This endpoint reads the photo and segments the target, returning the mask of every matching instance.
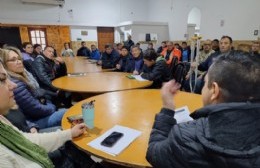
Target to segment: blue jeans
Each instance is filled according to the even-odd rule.
[[[52,127],[57,126],[61,126],[61,121],[64,114],[67,110],[68,109],[62,108],[52,114],[44,118],[38,120],[32,121],[35,123],[39,126],[40,129]]]

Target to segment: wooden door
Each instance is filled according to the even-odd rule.
[[[99,27],[97,28],[98,38],[98,47],[101,52],[102,52],[106,49],[104,49],[106,44],[110,44],[113,45],[114,41],[114,28],[112,27]]]

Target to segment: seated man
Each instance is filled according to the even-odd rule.
[[[195,120],[184,123],[177,124],[174,118],[175,110],[175,106],[173,98],[181,85],[172,80],[164,85],[161,92],[162,93],[163,107],[160,113],[156,115],[155,120],[149,142],[149,147],[147,153],[147,159],[154,168],[174,168],[178,167],[195,168],[239,168],[260,167],[260,130],[260,86],[260,58],[252,57],[248,54],[234,51],[224,56],[220,56],[211,66],[205,78],[205,84],[202,91],[202,98],[204,107],[190,114]]]
[[[158,55],[159,54],[166,48],[167,48],[166,43],[166,41],[162,41],[161,44],[161,45],[157,50]]]
[[[188,46],[186,41],[184,42],[182,42],[182,52],[181,61],[184,62],[190,62],[191,56],[191,51],[190,46]]]
[[[96,60],[100,60],[101,55],[100,52],[94,44],[92,44],[91,47],[91,52],[90,59]]]
[[[131,56],[129,60],[128,60],[126,68],[126,72],[130,72],[134,74],[135,75],[139,75],[141,72],[143,68],[143,54],[140,47],[136,45],[133,45],[132,48],[132,58]]]
[[[127,63],[128,63],[131,56],[130,55],[127,47],[125,46],[124,45],[121,49],[121,52],[119,60],[117,64],[116,65],[116,71],[123,72],[127,72],[126,67],[127,67]]]
[[[179,62],[180,60],[181,62],[180,58],[181,60],[181,51],[179,49],[175,48],[173,42],[167,42],[167,48],[164,49],[161,53],[161,54],[166,60],[168,65],[172,65],[171,64],[173,57],[177,57]]]
[[[191,65],[191,69],[195,70],[194,69],[198,66],[198,70],[202,71],[203,72],[207,72],[209,68],[213,62],[213,60],[220,56],[220,55],[227,54],[231,51],[232,47],[232,45],[233,41],[231,37],[227,36],[222,36],[219,46],[220,46],[220,50],[218,51],[216,51],[207,57],[207,59],[199,64],[197,62],[193,62]],[[197,83],[195,87],[195,93],[199,93],[200,95],[203,86],[204,84],[204,75],[197,80]]]
[[[102,62],[101,65],[102,63],[102,68],[107,69],[115,68],[116,65],[118,61],[119,57],[119,53],[114,49],[113,49],[111,45],[105,45],[105,52],[103,53],[101,58]]]
[[[54,54],[54,49],[50,46],[46,46],[42,54],[36,57],[34,62],[33,63],[34,72],[36,76],[38,82],[41,88],[58,93],[59,98],[54,101],[56,101],[60,99],[65,106],[67,108],[71,107],[71,94],[66,92],[60,91],[52,85],[52,80],[62,76],[67,75],[67,68],[65,63],[61,57],[54,57],[53,52]],[[57,102],[53,103],[57,104]]]
[[[189,71],[186,77],[186,80],[184,86],[185,91],[194,92],[192,91],[198,92],[200,91],[194,90],[193,89],[193,88],[195,84],[195,75],[197,75],[197,81],[200,80],[202,80],[204,77],[206,72],[198,70],[196,73],[195,68],[194,66],[193,68],[189,69]],[[200,52],[196,59],[199,65],[200,64],[203,62],[211,55],[215,52],[212,48],[211,44],[212,44],[211,40],[205,40],[202,45],[203,45],[203,50],[201,51]],[[190,83],[191,81],[191,85],[190,87]]]
[[[147,49],[144,51],[147,52],[151,50],[155,51],[154,47],[152,42],[149,42],[148,45]]]
[[[70,43],[66,43],[68,42],[64,43],[64,49],[61,54],[62,56],[66,56],[73,57],[74,55],[74,54],[71,48],[70,47]]]
[[[141,72],[141,77],[148,80],[153,81],[151,88],[160,88],[162,85],[162,83],[168,81],[170,76],[170,71],[166,63],[166,60],[162,57],[158,57],[156,52],[154,50],[150,50],[144,54],[144,69],[142,73]]]
[[[90,50],[89,50],[87,46],[86,48],[86,42],[82,41],[81,44],[81,48],[79,48],[77,52],[77,56],[84,56],[89,57],[91,54]]]
[[[253,42],[251,49],[251,55],[255,56],[260,57],[260,42]]]

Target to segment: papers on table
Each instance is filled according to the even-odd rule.
[[[148,81],[148,80],[141,77],[141,75],[130,75],[133,77],[137,80],[140,81]]]
[[[102,135],[94,140],[87,144],[88,145],[98,150],[100,150],[106,153],[110,154],[114,156],[119,154],[134,141],[137,137],[141,135],[141,132],[137,130],[126,127],[121,126],[119,125],[115,125],[115,126],[107,131]],[[121,138],[111,147],[102,146],[101,143],[105,138],[109,136],[112,132],[119,132],[124,134],[122,138]]]
[[[72,77],[85,76],[88,74],[86,73],[82,73],[84,72],[80,73],[68,73],[67,75],[68,77]]]
[[[174,118],[176,119],[177,123],[180,123],[189,121],[194,120],[189,116],[190,114],[189,110],[187,106],[182,107],[177,109],[175,109],[175,113]]]

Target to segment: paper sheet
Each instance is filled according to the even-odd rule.
[[[88,74],[83,72],[81,73],[82,72],[78,73],[68,73],[67,75],[68,77],[72,77],[85,76]]]
[[[104,134],[92,141],[87,144],[88,145],[98,150],[100,150],[111,155],[115,156],[119,154],[134,141],[137,137],[141,135],[141,132],[137,130],[122,126],[118,125],[115,125],[115,126],[104,133]],[[124,134],[122,138],[118,140],[114,146],[110,147],[106,147],[101,145],[101,142],[113,132],[119,132]]]
[[[190,112],[187,106],[182,107],[177,109],[175,109],[175,113],[174,117],[177,121],[177,123],[187,122],[188,121],[192,121],[193,119],[189,116],[190,114]]]
[[[136,80],[141,81],[148,81],[148,80],[141,77],[141,75],[130,75],[133,76]]]

